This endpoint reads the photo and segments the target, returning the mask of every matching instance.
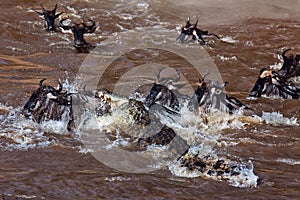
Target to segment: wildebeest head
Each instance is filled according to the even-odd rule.
[[[184,25],[181,29],[181,32],[179,36],[176,40],[179,41],[183,42],[185,40],[186,36],[188,36],[193,35],[193,31],[194,31],[197,25],[198,21],[198,19],[195,24],[191,24],[190,21],[190,17],[188,17],[188,19],[185,25],[185,27]]]
[[[36,11],[40,16],[44,17],[45,23],[45,28],[47,31],[54,32],[55,30],[54,23],[56,18],[58,18],[62,13],[62,12],[58,14],[56,14],[57,4],[55,5],[54,9],[50,10],[46,10],[41,3],[42,12]]]
[[[71,30],[73,34],[74,42],[74,46],[79,52],[88,53],[90,49],[92,46],[87,43],[84,38],[84,34],[89,33],[93,33],[96,29],[97,27],[94,21],[90,19],[86,22],[78,23],[73,23],[69,20],[71,19],[61,19],[59,25],[60,23],[60,27],[65,31]]]
[[[244,115],[254,115],[256,114],[254,110],[248,107],[242,103],[237,99],[234,97],[230,97],[225,93],[224,89],[228,82],[224,82],[223,84],[220,84],[212,80],[207,83],[204,80],[205,75],[202,79],[199,79],[198,87],[196,90],[193,99],[197,99],[198,105],[199,106],[203,108],[207,111],[211,111],[211,109],[215,109],[223,112],[227,112],[231,114],[239,110],[242,111]]]
[[[259,76],[254,86],[250,92],[249,96],[252,97],[261,97],[262,95],[269,96],[277,96],[281,97],[285,99],[290,98],[295,99],[299,99],[300,93],[300,87],[296,85],[293,81],[290,81],[285,77],[279,74],[278,72],[271,70],[267,67],[260,70]]]
[[[162,70],[160,70],[157,74],[157,82],[153,84],[153,85],[148,95],[145,100],[145,105],[148,109],[149,108],[155,104],[158,104],[174,111],[180,111],[179,104],[178,96],[175,92],[176,88],[173,85],[174,82],[178,82],[180,79],[180,73],[181,72],[177,71],[177,76],[175,79],[169,78],[162,78],[161,79],[160,74]]]
[[[282,57],[284,62],[281,68],[278,72],[281,75],[286,77],[287,78],[298,76],[300,76],[300,55],[296,54],[296,55],[291,54],[287,56],[286,53],[292,49],[288,49],[284,51],[283,50]]]
[[[261,97],[262,94],[267,94],[267,95],[271,93],[272,89],[272,84],[273,86],[272,80],[273,74],[272,70],[271,70],[267,67],[264,68],[260,70],[258,78],[254,86],[250,92],[249,96],[252,97]]]
[[[26,118],[30,118],[38,123],[45,121],[54,120],[59,120],[68,119],[68,130],[73,129],[73,122],[72,99],[71,94],[67,94],[67,92],[62,92],[62,86],[59,82],[59,88],[57,89],[51,86],[43,85],[44,79],[42,79],[39,84],[39,88],[33,92],[31,96],[25,105],[22,112]]]

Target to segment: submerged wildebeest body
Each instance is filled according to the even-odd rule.
[[[71,30],[73,35],[74,41],[74,46],[77,50],[78,52],[83,53],[87,53],[92,49],[95,47],[85,41],[84,36],[84,34],[91,33],[93,33],[96,29],[97,27],[94,21],[92,20],[91,19],[84,23],[85,22],[79,23],[74,23],[72,22],[68,19],[61,19],[59,23],[63,31],[66,31]]]
[[[299,61],[300,59],[300,55],[287,55],[285,54],[292,49],[288,49],[282,52],[283,63],[281,68],[278,72],[269,68],[271,67],[266,67],[260,70],[258,78],[250,92],[249,97],[259,97],[263,96],[272,97],[280,97],[286,99],[300,99],[300,85],[295,82],[292,78],[300,76],[300,65]]]
[[[25,105],[22,112],[26,118],[30,118],[37,123],[41,123],[45,121],[54,120],[67,120],[67,128],[70,132],[74,127],[74,123],[72,105],[72,99],[71,95],[66,92],[62,92],[63,89],[61,84],[59,82],[59,87],[60,88],[56,89],[51,86],[43,85],[44,79],[42,79],[37,90],[33,92],[31,96]]]
[[[56,14],[57,4],[55,5],[54,9],[50,10],[46,10],[41,3],[42,12],[36,11],[36,14],[37,12],[39,16],[43,16],[44,18],[45,24],[45,28],[47,31],[54,32],[55,30],[55,25],[54,27],[55,22],[55,18],[56,20],[62,13],[62,12],[58,14]]]
[[[204,31],[198,28],[197,29],[198,19],[196,20],[195,24],[191,24],[190,22],[190,18],[189,16],[185,26],[183,28],[182,26],[181,32],[179,36],[176,40],[179,41],[183,42],[187,36],[192,36],[193,41],[194,40],[196,40],[200,43],[206,44],[205,39],[204,41],[203,36],[214,36],[219,39],[221,38],[217,35],[213,33],[209,33],[208,31]]]

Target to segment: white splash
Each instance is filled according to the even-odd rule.
[[[289,165],[300,165],[300,160],[293,159],[289,158],[278,158],[276,161],[278,162],[285,163]]]
[[[220,40],[227,43],[233,43],[231,44],[238,43],[239,43],[239,40],[235,40],[233,37],[227,36],[226,37],[222,37]]]
[[[223,55],[217,55],[217,57],[221,59],[223,61],[233,60],[237,60],[237,57],[235,56],[227,57]]]
[[[266,112],[262,112],[262,117],[260,119],[261,123],[271,124],[276,125],[281,125],[298,126],[299,124],[297,118],[293,117],[289,118],[282,116],[284,115],[278,112],[271,112],[273,113]]]
[[[129,181],[132,179],[130,178],[126,178],[121,176],[118,176],[114,177],[107,178],[109,177],[107,177],[103,180],[111,182],[117,181],[121,181],[121,182],[125,181]]]

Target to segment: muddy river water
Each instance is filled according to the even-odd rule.
[[[199,175],[194,177],[174,168],[174,162],[150,172],[133,173],[115,169],[104,164],[90,152],[80,139],[79,134],[66,131],[63,122],[51,122],[39,125],[21,116],[21,110],[41,79],[46,78],[46,83],[55,86],[60,82],[70,91],[76,90],[76,77],[90,54],[75,52],[72,34],[63,33],[58,29],[53,34],[44,30],[44,22],[34,11],[40,9],[40,1],[32,0],[24,1],[2,0],[0,7],[0,144],[0,199],[300,199],[300,108],[299,100],[284,100],[280,98],[269,98],[249,99],[248,95],[257,78],[260,69],[266,66],[279,66],[283,63],[280,54],[284,49],[291,48],[300,53],[300,0],[276,1],[278,0],[256,1],[220,0],[211,2],[207,0],[198,1],[128,0],[86,0],[41,2],[48,10],[58,3],[57,12],[61,12],[75,21],[93,19],[98,26],[95,32],[84,37],[89,43],[100,46],[103,51],[112,46],[125,44],[119,36],[124,36],[133,41],[141,41],[134,32],[142,33],[142,41],[148,40],[159,49],[162,44],[168,44],[201,48],[218,69],[222,80],[227,81],[226,92],[259,112],[261,116],[252,120],[241,120],[239,115],[211,116],[211,128],[195,129],[180,133],[195,149],[244,163],[251,163],[250,172],[257,176],[256,183],[247,185],[231,184]],[[185,23],[188,16],[194,21],[199,18],[198,27],[218,34],[222,40],[211,37],[205,38],[209,44],[201,47],[195,41],[177,45],[175,40],[179,30]],[[180,66],[193,88],[200,77],[193,73],[189,73],[190,67]],[[103,88],[109,88],[117,76],[115,71],[105,73]],[[176,55],[165,58],[176,66]],[[120,71],[125,70],[128,65],[118,65]],[[205,145],[200,146],[202,140]]]

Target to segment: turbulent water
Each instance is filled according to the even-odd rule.
[[[44,22],[34,11],[40,10],[39,1],[9,1],[5,0],[1,2],[0,27],[1,40],[0,53],[0,128],[0,158],[0,199],[206,199],[210,198],[231,199],[299,199],[300,177],[300,133],[299,129],[300,109],[298,100],[286,100],[275,98],[247,99],[248,95],[257,78],[259,70],[266,66],[279,67],[282,63],[280,55],[285,48],[292,48],[299,52],[300,48],[299,42],[300,26],[299,16],[300,2],[296,0],[280,1],[219,1],[184,1],[155,1],[123,0],[101,1],[94,0],[78,1],[58,1],[58,11],[76,21],[93,19],[98,26],[95,32],[86,36],[87,42],[99,46],[98,51],[103,52],[102,58],[108,55],[107,49],[127,45],[121,38],[136,40],[129,44],[139,44],[140,39],[159,47],[164,44],[168,44],[198,48],[199,44],[192,42],[181,44],[174,43],[181,26],[185,24],[187,17],[191,16],[192,22],[199,18],[198,27],[220,35],[221,40],[209,37],[204,39],[209,43],[203,47],[220,72],[222,80],[229,82],[226,91],[257,111],[261,117],[245,117],[238,113],[231,115],[217,112],[208,114],[205,119],[186,110],[181,110],[181,117],[176,122],[165,120],[190,146],[190,153],[209,155],[246,166],[241,177],[227,181],[220,181],[196,172],[190,172],[183,168],[174,160],[168,160],[163,164],[156,162],[154,167],[159,169],[150,172],[132,173],[128,170],[118,170],[104,164],[84,142],[80,131],[72,133],[66,131],[66,121],[53,121],[37,124],[24,118],[21,114],[22,108],[34,90],[38,88],[39,79],[47,78],[46,83],[55,86],[60,81],[69,92],[78,92],[83,86],[79,74],[83,64],[87,64],[88,54],[77,53],[73,46],[73,39],[71,35],[60,32],[50,33],[44,30]],[[121,125],[123,114],[115,115],[84,123],[83,127],[87,129],[103,129],[118,133],[116,129],[127,130]],[[119,73],[113,71],[105,74],[103,88],[110,88]],[[181,66],[193,88],[200,77],[195,74],[186,66]],[[125,145],[129,142],[117,136],[117,140],[105,148],[108,152],[120,145]],[[157,160],[162,159],[162,152],[142,153]],[[178,65],[176,56],[166,59]],[[49,9],[56,4],[44,2],[44,6]],[[118,70],[123,71],[129,66],[120,64]],[[149,84],[153,83],[156,78],[146,77]],[[145,34],[137,38],[136,32]]]

